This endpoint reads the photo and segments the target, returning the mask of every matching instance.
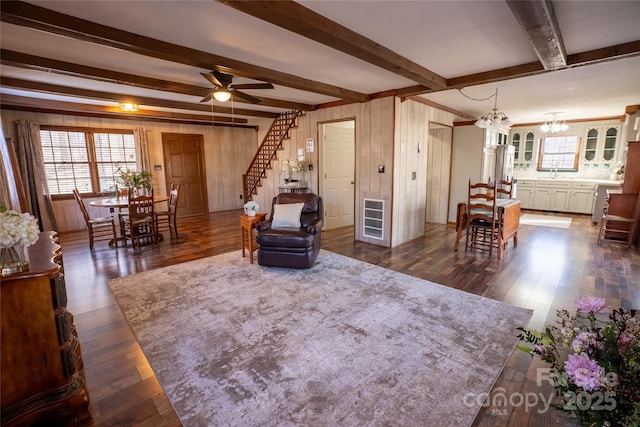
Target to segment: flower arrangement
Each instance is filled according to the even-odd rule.
[[[284,179],[286,183],[297,182],[299,181],[299,179],[290,177],[292,172],[298,173],[303,170],[303,165],[298,160],[294,159],[286,159],[281,162],[281,172],[285,173],[285,177]]]
[[[152,174],[147,171],[138,171],[132,170],[128,168],[126,169],[118,168],[117,171],[119,180],[122,185],[127,188],[144,188],[147,190],[151,190],[152,186],[151,181]]]
[[[36,243],[39,237],[40,230],[36,218],[28,213],[20,213],[10,210],[3,206],[0,206],[0,264],[2,275],[8,274],[28,269],[28,263],[25,258],[23,249]],[[22,245],[22,249],[17,247]]]
[[[638,427],[640,422],[640,323],[635,311],[622,308],[612,310],[608,315],[603,312],[606,306],[605,299],[594,297],[583,297],[575,301],[576,311],[573,316],[566,310],[557,310],[557,323],[540,331],[520,328],[519,339],[534,346],[519,345],[518,348],[550,364],[552,382],[555,389],[556,407],[571,413],[584,425]]]
[[[254,201],[248,201],[244,206],[245,211],[253,211],[257,212],[259,209],[259,205]]]

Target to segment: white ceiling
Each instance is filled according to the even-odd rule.
[[[28,2],[59,12],[134,33],[317,81],[368,94],[414,86],[416,82],[214,1],[146,1],[40,1]],[[505,1],[382,1],[299,1],[302,5],[354,31],[448,79],[538,61],[527,37]],[[640,104],[640,55],[635,57],[465,88],[463,94],[476,99],[488,98],[499,88],[498,107],[517,123],[539,122],[546,119],[545,112],[562,111],[561,119],[623,116],[626,106]],[[198,73],[209,70],[161,60],[2,22],[0,27],[1,47],[8,50],[149,77],[207,87],[209,83]],[[567,52],[571,54],[640,40],[640,1],[576,1],[553,1],[554,8]],[[0,65],[1,76],[129,95],[198,103],[200,97],[147,89],[9,66]],[[474,101],[465,97],[456,89],[420,95],[426,99],[477,118],[493,109],[494,100]],[[249,94],[316,105],[339,100],[329,96],[276,85],[274,90],[245,90]],[[39,97],[100,105],[116,105],[116,102],[44,94],[0,85],[0,94]],[[277,108],[235,102],[235,108],[281,111]],[[256,81],[237,77],[234,84]]]

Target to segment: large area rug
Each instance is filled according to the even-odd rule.
[[[267,268],[249,264],[238,251],[111,280],[109,285],[154,372],[185,426],[470,426],[482,404],[481,394],[489,392],[516,344],[516,326],[526,326],[533,312],[456,290],[323,250],[313,268],[306,270]]]
[[[549,215],[523,214],[520,219],[520,225],[528,225],[549,227],[556,228],[567,229],[570,227],[572,220],[571,218]]]

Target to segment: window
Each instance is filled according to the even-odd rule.
[[[541,143],[538,170],[545,170],[554,169],[561,170],[577,170],[578,155],[579,149],[579,138],[576,136],[554,136],[544,138]]]
[[[71,194],[74,188],[78,188],[81,193],[94,193],[115,191],[117,168],[136,170],[136,154],[134,136],[132,132],[61,128],[41,126],[40,134],[47,184],[51,195],[62,195]]]

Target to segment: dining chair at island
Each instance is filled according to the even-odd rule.
[[[128,202],[128,215],[122,219],[126,238],[131,240],[134,250],[141,246],[142,241],[152,242],[157,245],[157,233],[154,206],[153,189],[149,195],[135,195],[130,190]]]
[[[175,237],[178,238],[177,221],[177,210],[179,194],[180,184],[172,184],[171,187],[167,210],[155,211],[156,227],[157,232],[168,230],[172,238],[175,233]]]
[[[114,220],[113,216],[107,217],[103,217],[91,218],[88,212],[78,189],[77,188],[72,190],[74,198],[78,204],[86,224],[89,235],[89,240],[90,250],[94,251],[94,240],[104,240],[109,239],[109,246],[115,245],[117,247],[117,239]]]

